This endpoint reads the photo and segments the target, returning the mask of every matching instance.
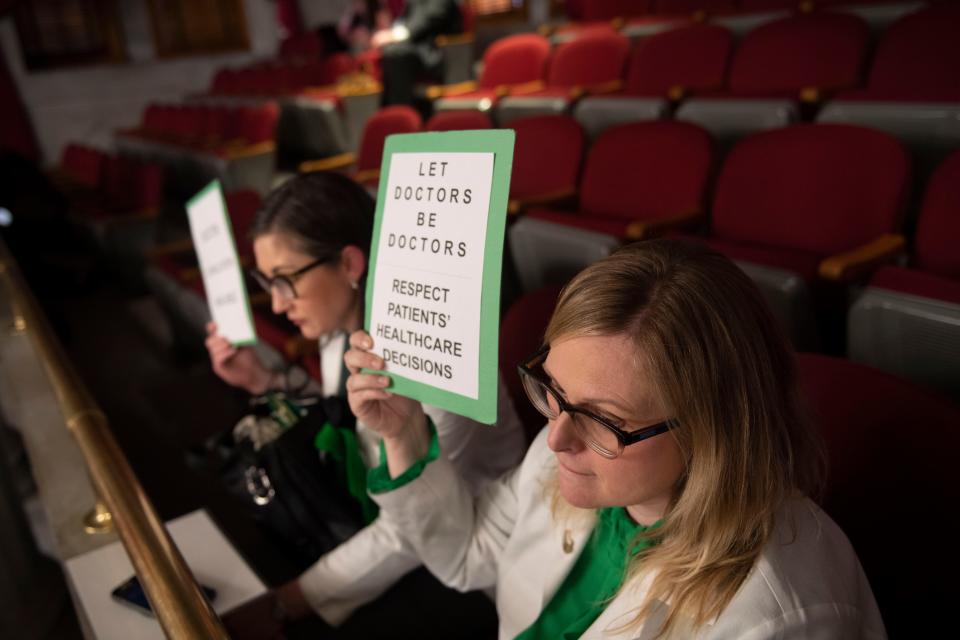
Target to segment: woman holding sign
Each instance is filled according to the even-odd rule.
[[[459,589],[496,588],[501,638],[882,638],[886,635],[874,598],[853,549],[838,526],[807,497],[817,492],[822,460],[814,433],[800,409],[794,360],[776,323],[752,282],[726,258],[698,245],[655,240],[629,246],[584,270],[562,291],[541,349],[519,366],[527,393],[548,423],[520,465],[476,498],[450,465],[420,404],[389,392],[384,376],[358,372],[382,367],[367,333],[354,333],[347,356],[349,401],[357,417],[383,435],[387,461],[371,474],[371,488],[382,512],[396,522],[428,567],[440,580]]]
[[[327,397],[344,396],[347,373],[342,365],[347,335],[362,328],[365,278],[374,217],[374,202],[363,188],[345,177],[327,172],[297,176],[270,194],[252,227],[257,280],[272,295],[272,311],[286,316],[306,337],[320,340],[321,349],[322,388],[311,382],[311,390]],[[329,624],[339,625],[359,606],[374,599],[420,563],[410,547],[385,518],[376,518],[371,524],[321,558],[297,580],[280,589],[280,600],[287,614],[297,618],[313,610]],[[478,491],[488,482],[518,463],[523,454],[524,436],[505,389],[500,391],[498,427],[488,427],[439,409],[425,407],[450,458],[472,491]],[[257,395],[272,389],[289,390],[289,373],[267,370],[250,347],[234,347],[216,333],[216,327],[211,325],[206,343],[215,372],[225,381]],[[379,458],[379,435],[359,421],[354,432],[364,466],[375,466]]]

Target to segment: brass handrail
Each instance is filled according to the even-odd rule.
[[[6,245],[0,239],[0,274],[7,283],[18,325],[27,331],[48,375],[68,427],[75,438],[84,457],[95,488],[112,514],[117,531],[136,572],[147,593],[160,624],[168,638],[213,639],[229,637],[219,618],[205,598],[191,572],[145,493],[110,430],[106,418],[71,365]]]

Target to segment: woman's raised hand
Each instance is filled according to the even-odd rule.
[[[362,373],[361,369],[381,371],[386,367],[383,359],[369,351],[373,345],[372,339],[367,332],[360,330],[350,335],[350,349],[344,354],[344,360],[350,374],[346,385],[350,407],[355,416],[366,426],[376,431],[386,440],[405,438],[411,429],[415,430],[424,423],[423,411],[419,402],[405,397],[396,395],[387,390],[390,380],[387,376],[371,373]]]
[[[230,385],[242,388],[254,395],[262,394],[268,390],[275,374],[263,366],[253,349],[249,347],[237,347],[229,343],[227,339],[217,333],[217,327],[215,323],[211,322],[206,325],[207,335],[205,342],[211,361],[214,372],[223,380]]]

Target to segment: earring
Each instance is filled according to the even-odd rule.
[[[354,281],[353,280],[350,284],[351,288],[356,291],[357,289],[358,291],[358,282]]]

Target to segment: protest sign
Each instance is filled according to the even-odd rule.
[[[218,182],[214,181],[189,200],[186,206],[193,243],[197,254],[208,305],[212,319],[217,325],[218,333],[237,346],[255,344],[257,340],[245,284],[224,199]]]
[[[385,145],[367,285],[365,327],[375,341],[373,351],[385,359],[392,391],[490,424],[496,420],[497,398],[500,283],[506,213],[514,142],[513,130],[489,130],[399,135],[389,137]]]

